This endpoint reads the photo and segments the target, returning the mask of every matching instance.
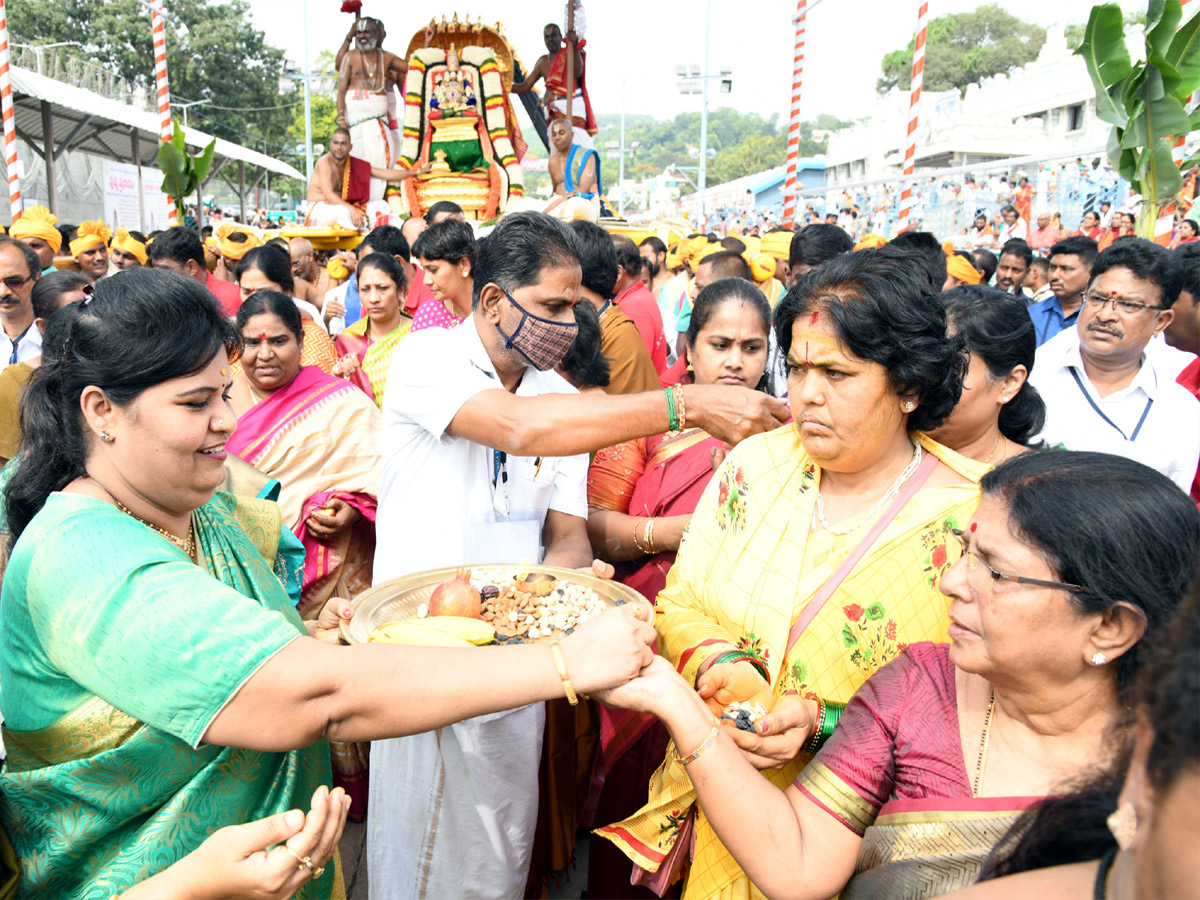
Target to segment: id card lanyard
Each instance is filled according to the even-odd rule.
[[[1131,442],[1136,440],[1154,402],[1154,397],[1149,397],[1143,411],[1131,435],[1128,435],[1102,411],[1085,387],[1075,367],[1071,365],[1069,369],[1079,389],[1096,414],[1121,435],[1124,440]],[[1157,376],[1155,372],[1155,384],[1157,387]]]

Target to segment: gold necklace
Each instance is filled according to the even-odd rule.
[[[182,539],[157,526],[134,513],[114,497],[114,502],[119,510],[159,534],[187,554],[189,558],[195,559],[195,545],[193,533],[193,527],[190,521],[187,539]]]
[[[982,462],[986,465],[989,464],[996,451],[1004,440],[1004,435],[1001,433],[986,459]],[[1005,448],[1005,454],[1001,461],[1007,457],[1007,445]]]
[[[979,798],[980,790],[990,738],[990,727],[995,705],[994,687],[991,691],[989,703],[985,718],[977,760],[976,769],[972,785],[973,797]]]

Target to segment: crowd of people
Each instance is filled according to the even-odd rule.
[[[569,868],[579,829],[589,829],[588,897],[893,897],[1055,895],[1166,898],[1195,893],[1198,820],[1200,604],[1200,241],[1184,236],[1171,249],[1129,234],[1064,233],[1026,193],[962,234],[852,235],[836,222],[635,241],[590,223],[515,212],[481,235],[452,202],[369,232],[354,252],[331,253],[227,223],[208,236],[181,226],[147,236],[88,221],[62,234],[48,209],[31,208],[0,241],[0,313],[9,364],[0,374],[0,452],[5,565],[0,603],[0,712],[4,720],[0,815],[16,897],[338,897],[344,888],[337,842],[347,817],[365,820],[371,897],[540,896],[551,874]],[[362,590],[427,569],[533,560],[617,580],[648,600],[613,608],[553,642],[461,649],[339,642]],[[718,717],[734,702],[765,713],[742,728]]]

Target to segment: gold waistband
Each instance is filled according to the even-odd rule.
[[[35,731],[15,731],[8,728],[0,729],[8,755],[6,769],[12,772],[22,772],[65,763],[76,759],[87,758],[122,745],[144,726],[142,722],[110,705],[99,697],[94,696],[46,727]]]

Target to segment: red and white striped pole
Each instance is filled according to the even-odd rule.
[[[796,196],[800,133],[800,111],[802,80],[805,52],[805,37],[807,0],[797,0],[796,12],[794,17],[795,35],[792,91],[787,146],[787,165],[784,192],[783,225],[794,228],[797,203]]]
[[[918,122],[918,106],[922,89],[928,16],[928,0],[920,0],[918,22],[914,48],[910,101],[910,113],[907,131],[907,138],[903,166],[903,174],[908,177],[915,173],[916,132]],[[908,228],[913,181],[905,181],[902,187],[897,228],[897,233],[902,232]]]
[[[10,52],[5,5],[4,0],[0,0],[0,107],[2,111],[5,157],[10,195],[11,216],[13,223],[20,218],[22,211],[22,203],[20,190],[14,112],[10,73]],[[54,185],[49,185],[47,189],[54,191]]]
[[[151,0],[151,5],[154,63],[158,108],[160,119],[160,138],[162,142],[171,141],[173,134],[173,128],[170,109],[170,98],[165,45],[166,18],[162,0]],[[172,198],[168,197],[169,208],[168,215],[172,225],[177,224],[177,211]]]

